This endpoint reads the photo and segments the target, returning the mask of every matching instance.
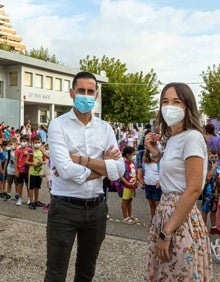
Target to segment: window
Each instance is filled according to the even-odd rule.
[[[52,90],[53,89],[52,85],[53,79],[52,81],[52,77],[48,76],[46,76],[46,89],[48,90]]]
[[[38,88],[43,88],[43,75],[37,74],[36,73],[35,80],[35,87]]]
[[[47,111],[45,110],[41,110],[40,113],[40,123],[47,123]]]
[[[9,85],[12,86],[17,86],[18,84],[18,72],[9,72]]]
[[[68,80],[64,80],[64,92],[69,92],[70,88],[70,81]]]
[[[55,81],[55,90],[58,91],[62,91],[62,80],[58,78],[56,78]]]
[[[25,72],[24,83],[25,86],[32,87],[33,85],[33,74],[29,72]]]
[[[58,117],[64,114],[64,111],[59,110],[55,112],[55,116]]]

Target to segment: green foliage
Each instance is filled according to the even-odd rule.
[[[119,59],[105,57],[104,55],[100,61],[97,57],[90,58],[88,54],[84,60],[80,60],[80,64],[81,70],[88,71],[99,75],[102,70],[104,70],[110,82],[102,85],[102,111],[103,119],[112,121],[113,122],[132,123],[149,121],[150,118],[155,116],[155,110],[157,102],[155,96],[158,92],[157,79],[156,75],[152,69],[148,74],[144,75],[143,72],[137,73],[126,73],[127,69],[126,64],[121,63]]]
[[[6,40],[5,42],[0,43],[0,49],[2,50],[9,51],[13,51],[13,47],[8,44]]]
[[[201,101],[201,108],[205,114],[206,114],[211,118],[215,118],[220,119],[220,65],[216,66],[217,65],[213,65],[212,67],[209,66],[207,70],[203,71],[201,75],[206,86],[202,86],[203,89],[201,93],[202,98]]]
[[[34,49],[34,48],[29,51],[25,50],[24,52],[21,52],[23,55],[38,59],[54,63],[58,64],[59,62],[56,58],[56,56],[54,55],[51,56],[49,53],[49,52],[48,48],[44,49],[41,45],[40,49]]]

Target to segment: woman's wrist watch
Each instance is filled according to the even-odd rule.
[[[170,236],[166,235],[166,233],[165,232],[161,230],[160,235],[159,233],[159,238],[164,241],[170,241],[172,239],[172,235]]]

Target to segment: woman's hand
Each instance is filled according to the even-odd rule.
[[[159,135],[158,135],[154,133],[148,133],[145,137],[145,144],[146,146],[150,151],[153,155],[158,155],[159,152],[157,144],[157,141],[159,141]]]
[[[162,262],[168,262],[170,259],[170,246],[171,240],[163,240],[159,238],[158,239],[156,243],[155,250],[156,248],[156,254],[158,257]]]

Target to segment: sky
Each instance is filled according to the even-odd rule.
[[[70,0],[9,0],[5,1],[1,0],[1,4],[5,5],[4,10],[10,18],[13,27],[22,38],[28,50],[41,47],[48,48],[50,55],[55,55],[59,61],[75,69],[79,69],[79,61],[87,56],[101,58],[105,55],[110,58],[115,58],[126,64],[129,73],[140,72],[146,74],[152,69],[156,72],[158,80],[163,84],[173,81],[189,83],[197,97],[201,90],[200,85],[202,81],[201,73],[214,64],[218,65],[220,61],[220,0],[108,0],[92,0],[88,1]]]

